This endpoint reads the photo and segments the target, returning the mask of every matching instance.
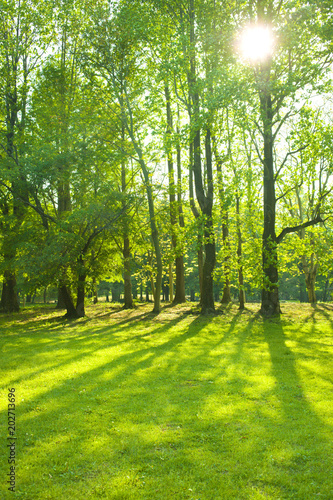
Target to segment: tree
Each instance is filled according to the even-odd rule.
[[[166,80],[164,92],[165,92],[167,123],[166,138],[166,146],[168,169],[169,197],[170,215],[172,238],[172,245],[176,255],[176,285],[175,296],[173,299],[173,289],[170,285],[170,294],[172,293],[170,300],[177,304],[185,302],[185,287],[184,262],[183,253],[179,247],[179,228],[184,226],[184,218],[182,212],[181,164],[181,154],[179,141],[177,144],[177,183],[175,183],[175,173],[174,171],[172,135],[173,131],[173,119],[171,105],[171,99],[169,85]],[[172,266],[169,273],[172,277]]]
[[[319,110],[315,110],[304,106],[299,113],[287,139],[290,143],[289,150],[296,150],[300,152],[294,155],[290,168],[293,179],[297,181],[296,188],[289,192],[289,186],[286,181],[283,188],[287,193],[283,198],[286,209],[290,215],[288,223],[302,226],[306,220],[310,220],[315,218],[319,206],[321,215],[325,220],[331,213],[331,208],[328,198],[332,191],[331,182],[333,170],[333,146],[332,142],[333,134],[332,126]],[[294,243],[296,251],[297,247],[301,266],[304,274],[309,303],[316,303],[315,284],[319,266],[319,261],[323,258],[322,243],[326,238],[326,230],[321,222],[318,227],[301,227],[296,233],[300,241],[298,245]]]
[[[52,6],[47,2],[12,0],[8,2],[1,2],[0,17],[0,51],[1,61],[0,74],[1,114],[3,118],[3,126],[0,132],[1,136],[0,141],[2,152],[2,169],[1,176],[4,186],[10,186],[10,191],[2,194],[2,213],[5,218],[1,228],[4,235],[2,250],[4,261],[4,276],[1,306],[4,312],[15,312],[19,310],[14,263],[17,244],[17,235],[25,216],[25,203],[29,197],[26,180],[23,169],[23,163],[25,152],[25,146],[24,137],[27,119],[30,80],[39,62],[42,51],[46,49],[52,35],[52,29],[48,20],[52,17]]]
[[[128,5],[124,3],[113,11],[109,11],[108,6],[95,12],[98,18],[96,29],[87,34],[87,41],[91,48],[87,52],[91,67],[90,72],[100,93],[105,97],[105,91],[107,91],[115,114],[123,127],[132,144],[134,157],[141,169],[144,185],[145,185],[150,217],[151,235],[155,253],[157,269],[153,311],[157,314],[160,310],[160,300],[162,281],[162,257],[160,248],[158,228],[156,222],[155,209],[151,174],[145,152],[148,148],[143,144],[142,129],[140,134],[140,124],[144,118],[140,109],[146,86],[143,73],[140,69],[140,63],[144,61],[144,53],[140,51],[140,30],[145,26],[140,16],[142,10],[138,13],[135,9],[135,5]],[[129,26],[128,21],[132,16],[136,16],[137,22],[134,26]]]
[[[263,167],[263,199],[264,219],[262,257],[262,262],[264,277],[262,291],[261,312],[265,317],[280,313],[280,307],[278,291],[278,275],[277,246],[286,234],[299,230],[299,226],[284,228],[277,236],[276,231],[276,184],[281,176],[283,168],[289,158],[293,153],[288,151],[279,165],[275,165],[275,158],[274,151],[278,136],[288,119],[296,110],[293,105],[298,97],[297,93],[302,89],[315,86],[327,63],[325,51],[320,54],[316,40],[308,26],[316,12],[306,3],[302,4],[299,9],[293,11],[293,5],[289,2],[275,2],[260,0],[257,4],[255,12],[250,7],[250,21],[255,24],[262,25],[274,31],[278,44],[274,57],[268,57],[254,66],[255,87],[259,100],[259,119],[256,123],[262,139],[263,151],[256,149]],[[320,213],[316,211],[315,217],[303,223],[303,228],[321,221]],[[309,47],[313,47],[313,52],[309,52]],[[314,50],[317,54],[314,59]]]

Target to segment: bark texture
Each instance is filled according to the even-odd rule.
[[[317,302],[315,287],[317,273],[318,267],[318,262],[316,262],[314,253],[312,253],[309,260],[304,255],[302,258],[302,265],[305,278],[306,287],[308,295],[308,299],[309,303],[314,304]]]
[[[69,288],[65,284],[61,284],[63,285],[60,285],[60,292],[62,296],[65,303],[65,306],[67,311],[65,317],[69,319],[75,319],[78,317],[76,309],[74,305],[73,299],[70,292]]]
[[[190,35],[191,52],[190,59],[190,67],[187,75],[191,108],[190,113],[190,121],[193,138],[193,168],[196,197],[203,217],[205,258],[203,266],[202,281],[201,308],[202,314],[207,314],[215,311],[213,288],[213,275],[216,257],[212,215],[213,199],[213,181],[212,166],[211,133],[208,122],[204,128],[205,132],[206,185],[204,185],[201,156],[200,95],[199,97],[196,66],[195,6],[194,0],[190,0],[189,5]]]
[[[170,282],[169,287],[170,297],[170,301],[176,304],[185,302],[185,286],[184,271],[183,256],[178,246],[178,235],[179,227],[184,220],[182,215],[181,194],[181,168],[180,161],[181,157],[180,152],[180,146],[177,147],[177,173],[178,177],[177,188],[175,182],[175,175],[171,139],[171,135],[173,131],[173,120],[171,106],[171,100],[169,87],[166,82],[165,89],[167,124],[167,156],[169,187],[169,201],[170,211],[171,233],[172,246],[176,256],[176,271],[175,294],[173,297],[173,280],[170,273]],[[178,200],[176,200],[176,192],[178,192]]]
[[[278,289],[278,273],[277,240],[275,230],[276,205],[273,148],[273,111],[272,98],[270,90],[270,63],[267,63],[261,68],[258,81],[260,102],[260,109],[263,132],[264,149],[263,164],[263,191],[264,225],[262,241],[262,250],[263,282],[261,304],[261,312],[263,316],[268,317],[281,313]]]
[[[238,194],[236,196],[236,213],[237,235],[237,253],[238,273],[239,295],[239,309],[242,310],[245,308],[245,298],[244,281],[242,261],[242,237],[240,219],[240,198]]]
[[[131,274],[131,253],[129,235],[128,221],[126,219],[126,213],[125,214],[124,222],[123,245],[123,265],[124,269],[123,273],[124,279],[124,309],[130,309],[134,308],[132,291]],[[127,190],[126,173],[126,165],[125,160],[126,159],[122,158],[121,167],[121,176],[122,192],[124,196]],[[122,122],[122,128],[121,133],[123,146],[125,143],[125,126]],[[126,201],[123,199],[123,210],[126,212]]]
[[[133,297],[132,293],[131,272],[130,247],[129,237],[126,234],[124,237],[123,255],[124,263],[124,308],[129,309],[133,308]]]
[[[2,295],[1,300],[1,308],[3,312],[8,313],[19,312],[19,305],[16,287],[16,278],[15,274],[9,270],[5,270],[4,274],[3,283]]]

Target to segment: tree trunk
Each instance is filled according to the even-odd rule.
[[[210,223],[206,224],[205,231],[205,259],[203,267],[202,299],[202,314],[208,314],[215,311],[213,288],[213,275],[215,264],[215,243],[212,237],[212,223],[210,219]]]
[[[223,185],[222,169],[222,165],[223,161],[217,151],[217,149],[215,137],[212,138],[216,161],[217,177],[217,181],[220,205],[221,212],[222,226],[222,237],[224,252],[223,272],[224,276],[224,285],[221,303],[226,304],[231,303],[230,284],[230,245],[229,238],[228,215],[228,206]]]
[[[185,280],[184,263],[184,259],[183,255],[176,257],[176,291],[175,296],[173,300],[173,304],[178,304],[183,303],[186,301],[185,294]]]
[[[86,273],[84,272],[80,272],[78,278],[77,294],[76,311],[76,316],[77,318],[84,317],[85,315],[85,287]]]
[[[176,255],[176,285],[175,296],[173,302],[175,304],[186,303],[185,290],[185,275],[184,258],[183,253]],[[181,161],[181,149],[179,143],[177,146],[177,201],[178,205],[179,225],[181,228],[185,228],[185,223],[184,219],[182,203],[182,184]],[[178,124],[179,122],[179,107],[178,109]],[[179,126],[177,126],[177,132],[179,135]]]
[[[169,289],[168,300],[170,300],[170,302],[173,302],[174,298],[173,293],[173,273],[172,264],[170,261],[169,266]]]
[[[304,303],[308,302],[308,295],[305,283],[303,281],[303,276],[299,276],[299,293],[300,293],[299,297],[300,303]]]
[[[120,302],[120,292],[118,286],[119,285],[114,285],[117,287],[113,287],[111,291],[112,295],[112,302]]]
[[[173,278],[170,282],[170,286],[169,290],[170,294],[170,301],[175,304],[185,302],[185,293],[184,270],[181,266],[182,260],[179,254],[177,232],[178,223],[184,222],[182,214],[181,195],[181,177],[180,154],[180,146],[177,147],[177,167],[178,181],[177,185],[178,195],[178,199],[176,202],[176,189],[174,175],[174,168],[171,141],[170,140],[173,129],[173,121],[172,117],[170,92],[167,82],[165,86],[165,91],[167,118],[167,157],[169,184],[169,199],[170,209],[171,235],[172,246],[174,251],[176,252],[176,261],[178,258],[178,266],[176,265],[176,274],[175,297],[173,297]],[[177,210],[179,219],[177,222]]]
[[[310,258],[310,263],[305,256],[302,257],[303,271],[304,271],[306,287],[308,296],[308,300],[311,305],[317,302],[316,294],[315,290],[316,274],[317,276],[318,263],[314,263],[315,256],[314,256],[313,252]]]
[[[306,278],[306,283],[308,295],[308,300],[310,304],[315,304],[317,301],[315,290],[315,276],[308,275]]]
[[[26,105],[26,98],[28,90],[27,54],[22,50],[23,46],[19,40],[22,35],[18,13],[17,25],[14,18],[2,33],[5,40],[8,35],[4,34],[10,26],[16,26],[13,36],[16,40],[14,46],[6,40],[3,56],[7,62],[6,69],[2,75],[4,79],[2,87],[4,93],[1,97],[2,103],[2,121],[5,128],[6,145],[3,152],[7,155],[8,164],[3,166],[10,171],[14,162],[19,166],[20,148],[20,139],[16,141],[16,129],[21,136],[25,127]],[[17,238],[18,231],[24,220],[26,208],[25,203],[29,201],[29,194],[26,180],[20,167],[18,175],[9,174],[16,179],[11,182],[12,202],[12,211],[13,219],[12,223],[7,225],[6,218],[11,212],[9,204],[5,201],[2,207],[2,212],[5,222],[1,224],[1,231],[4,242],[3,246],[4,274],[1,307],[4,312],[19,312],[19,306],[16,287],[17,286],[15,271],[11,265],[16,256]],[[19,61],[23,61],[23,72],[18,70]],[[16,49],[12,49],[15,45]]]
[[[238,271],[239,293],[239,309],[242,310],[245,308],[245,300],[244,279],[243,275],[242,256],[242,237],[240,221],[240,199],[237,193],[236,200],[236,213],[237,235],[237,255]]]
[[[162,262],[162,256],[160,248],[159,236],[157,227],[156,223],[154,201],[153,202],[152,186],[147,167],[143,159],[142,153],[139,147],[135,143],[136,149],[140,159],[139,163],[140,163],[144,178],[148,201],[148,206],[149,210],[151,231],[151,236],[155,252],[156,262],[156,278],[155,291],[153,292],[154,302],[153,313],[159,313],[161,308],[161,303],[160,305],[161,298],[162,276],[163,267]]]
[[[223,293],[221,303],[226,304],[231,303],[230,285],[230,245],[229,238],[228,215],[228,207],[223,186],[222,169],[222,161],[217,153],[215,144],[215,152],[217,171],[218,185],[218,189],[220,201],[221,210],[222,228],[222,238],[224,250],[224,260],[223,264],[224,284]],[[215,143],[215,139],[213,136],[213,144]]]
[[[194,142],[194,167],[196,194],[200,207],[204,216],[204,238],[205,258],[203,268],[202,297],[201,301],[202,307],[201,313],[205,314],[210,313],[215,311],[213,288],[213,275],[216,257],[215,252],[215,245],[212,218],[213,192],[212,164],[211,147],[211,142],[210,129],[208,128],[206,132],[205,143],[207,174],[207,194],[204,193],[201,167],[200,144],[200,134],[199,130],[195,135]]]
[[[200,224],[200,215],[197,207],[194,200],[193,183],[193,172],[194,150],[194,145],[192,141],[190,144],[190,149],[189,154],[190,158],[189,175],[189,188],[190,204],[191,210],[194,216]],[[197,251],[198,265],[199,285],[200,293],[200,304],[201,306],[202,295],[203,273],[203,254],[202,237],[199,229],[198,234],[198,247]]]
[[[325,282],[324,293],[323,292],[323,297],[322,301],[325,302],[329,301],[328,300],[329,281],[329,280],[328,278]]]
[[[207,124],[205,139],[206,165],[207,183],[205,192],[201,158],[201,144],[200,125],[201,121],[200,110],[200,99],[199,95],[196,68],[196,47],[195,24],[195,5],[194,0],[189,0],[189,7],[190,37],[191,52],[187,77],[189,89],[189,100],[191,108],[189,112],[191,129],[193,136],[193,167],[196,197],[200,207],[204,220],[204,235],[205,259],[203,267],[203,275],[201,304],[202,306],[201,313],[206,314],[215,310],[213,288],[213,273],[215,265],[215,247],[212,218],[213,196],[213,178],[212,169],[211,136],[210,128]]]
[[[152,184],[149,172],[140,143],[137,141],[133,125],[133,115],[129,96],[127,92],[126,81],[121,83],[121,95],[119,95],[118,99],[122,114],[122,124],[126,130],[132,142],[135,151],[138,157],[138,161],[142,172],[147,196],[150,222],[151,236],[154,248],[156,260],[156,287],[154,297],[154,304],[153,313],[159,313],[161,308],[160,302],[161,298],[162,276],[163,268],[158,229],[156,222],[154,201],[152,189]]]
[[[268,317],[275,315],[279,315],[281,311],[280,306],[278,288],[278,271],[277,242],[275,230],[276,204],[274,167],[272,122],[273,118],[272,100],[269,88],[270,76],[270,67],[268,63],[261,71],[260,75],[259,90],[261,119],[263,127],[264,150],[263,167],[264,173],[263,177],[264,207],[264,226],[262,242],[263,284],[262,290],[261,307],[260,311],[263,316]]]
[[[57,188],[57,197],[58,217],[61,218],[65,212],[71,211],[71,207],[70,186],[68,181],[59,180]],[[68,299],[66,299],[62,295],[64,288],[64,283],[61,278],[58,288],[58,298],[57,302],[56,309],[62,309],[67,308]],[[59,174],[61,177],[65,175],[63,171],[64,167],[60,167],[60,171]]]
[[[224,206],[222,209],[222,236],[224,251],[224,261],[223,265],[224,275],[224,284],[222,297],[221,304],[228,304],[231,302],[230,287],[230,246],[229,237],[228,218],[228,214],[227,209],[224,202],[223,204]]]
[[[16,277],[14,273],[8,270],[5,270],[4,273],[3,285],[1,301],[1,309],[6,313],[10,313],[19,312],[19,305],[16,288]]]
[[[201,243],[201,237],[199,234],[198,241],[199,239],[198,246],[197,254],[198,262],[198,266],[199,286],[200,296],[199,303],[200,301],[200,306],[202,306],[203,288],[203,271],[204,263],[203,246]]]
[[[60,284],[58,287],[58,297],[56,307],[56,309],[65,309],[66,307],[65,299],[62,293],[63,288],[62,287]]]
[[[1,309],[5,312],[19,312],[20,307],[17,295],[17,285],[16,274],[12,267],[12,263],[14,260],[16,255],[17,239],[17,233],[24,220],[25,212],[25,205],[23,200],[28,201],[28,193],[25,180],[21,179],[16,182],[12,182],[13,204],[13,209],[12,213],[15,226],[11,227],[5,223],[1,224],[1,228],[4,240],[3,247],[3,254],[4,266],[8,263],[3,275],[3,286],[1,302]],[[5,221],[10,213],[9,205],[5,203],[2,210]],[[12,144],[8,152],[9,157],[13,154],[14,147]]]
[[[96,280],[95,275],[92,280],[93,284],[93,303],[96,304],[98,303],[98,292]]]
[[[163,293],[163,301],[168,302],[169,302],[169,286],[168,284],[164,284],[162,287]]]
[[[228,213],[224,212],[222,215],[222,234],[223,244],[225,252],[224,263],[224,284],[223,293],[221,301],[222,304],[228,304],[231,302],[230,283],[230,245],[229,238],[228,217]]]
[[[124,227],[123,242],[124,280],[124,309],[131,309],[134,307],[133,302],[132,290],[131,275],[131,255],[130,244],[128,232],[128,225],[125,217]],[[125,195],[127,189],[126,174],[126,165],[124,157],[122,157],[121,166],[121,175],[122,193]],[[121,130],[121,135],[123,147],[125,148],[125,126],[122,121]],[[122,204],[123,205],[123,209],[126,213],[126,201],[124,200]]]
[[[75,74],[76,54],[74,54],[71,62],[67,59],[67,34],[65,26],[61,34],[61,47],[60,70],[59,91],[61,98],[60,100],[61,104],[59,111],[59,134],[56,140],[58,149],[59,155],[63,160],[58,165],[57,200],[58,216],[59,220],[72,211],[72,205],[70,187],[70,176],[71,170],[68,159],[69,157],[68,153],[70,149],[68,129],[69,131],[69,121],[71,110],[64,104],[72,99],[76,89],[75,85],[68,85],[68,81],[66,75],[68,64],[72,64],[72,77]],[[64,304],[68,312],[69,296],[71,299],[65,280],[63,282],[62,277],[59,281],[58,294],[58,299],[57,308],[62,308]],[[72,315],[72,310],[70,305],[71,312],[68,314]],[[65,293],[64,297],[61,296]]]
[[[224,284],[222,297],[221,302],[223,304],[229,304],[231,301],[230,282],[229,276],[226,273],[225,276],[225,280]]]
[[[137,300],[138,295],[138,291],[137,289],[138,285],[137,283],[137,279],[135,279],[134,283],[134,287],[132,283],[131,282],[132,288],[132,296],[133,300]]]
[[[64,284],[63,283],[60,287],[60,292],[62,296],[65,303],[65,306],[67,311],[65,317],[69,319],[74,319],[78,318],[78,315],[76,309],[74,305],[73,300],[68,287]]]
[[[130,254],[130,245],[128,236],[125,236],[124,239],[123,253],[124,263],[124,309],[133,309],[133,301],[132,290],[131,277]]]
[[[149,275],[150,273],[150,281],[152,293],[152,294],[155,299],[155,287],[154,278],[152,270],[153,260],[153,256],[151,252],[149,250],[148,252],[148,260],[150,268]],[[162,282],[161,284],[161,289],[162,287]]]

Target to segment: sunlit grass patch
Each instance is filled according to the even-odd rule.
[[[158,317],[150,313],[151,306],[141,306],[132,312],[101,304],[87,309],[87,317],[73,322],[63,320],[59,312],[48,307],[32,312],[28,310],[16,317],[0,318],[1,386],[1,499],[14,498],[6,488],[7,460],[7,387],[16,387],[17,450],[16,498],[34,499],[93,499],[98,498],[123,499],[297,499],[332,498],[333,480],[331,464],[332,448],[332,398],[333,311],[331,306],[284,305],[282,318],[264,321],[257,313],[258,305],[251,305],[242,313],[235,306],[224,308],[224,314],[202,318],[188,305],[175,308],[166,307]]]

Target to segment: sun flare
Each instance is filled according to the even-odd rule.
[[[246,28],[243,32],[240,37],[240,51],[243,57],[248,60],[255,62],[263,61],[272,55],[273,51],[274,42],[273,37],[271,30],[267,27],[263,26],[251,26]]]

